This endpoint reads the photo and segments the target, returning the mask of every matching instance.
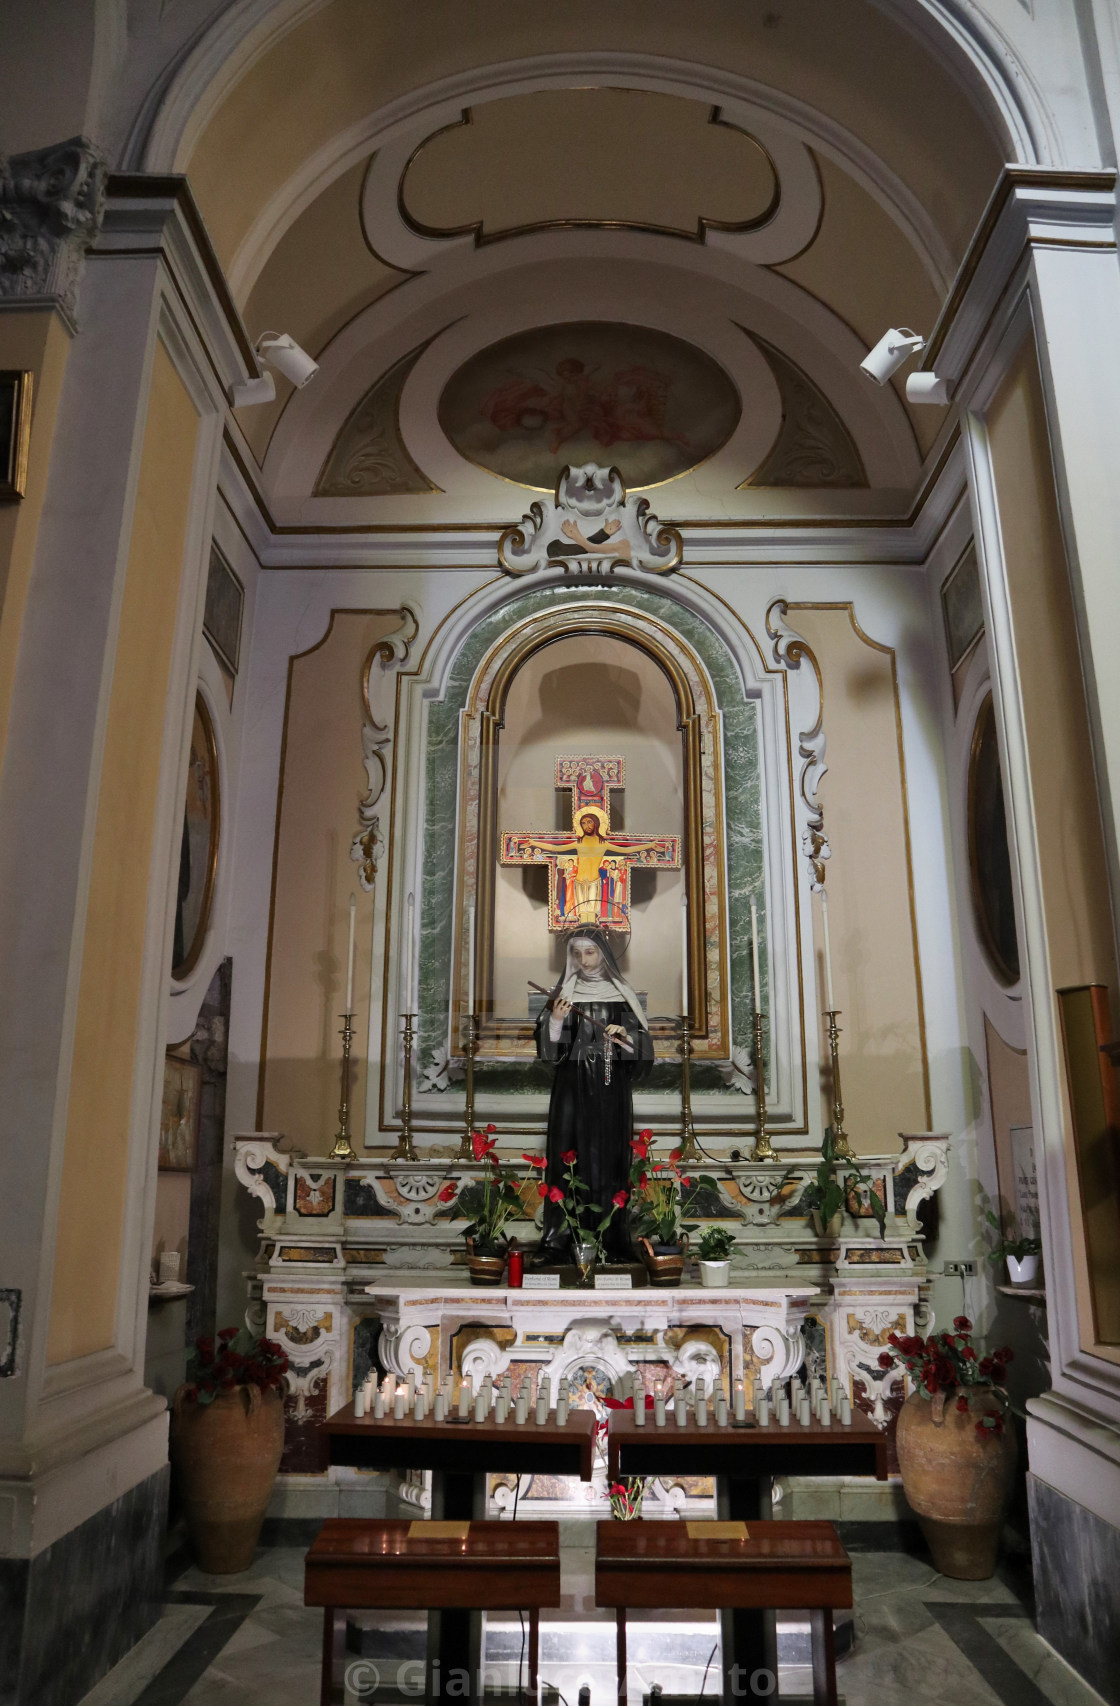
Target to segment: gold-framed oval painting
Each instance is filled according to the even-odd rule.
[[[176,902],[172,964],[172,976],[180,981],[190,976],[202,952],[212,908],[220,831],[220,781],[216,743],[210,712],[201,694],[197,694],[192,729],[180,847],[179,875]]]

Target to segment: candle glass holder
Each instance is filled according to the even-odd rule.
[[[766,1128],[766,1101],[764,1031],[764,1015],[756,1010],[754,1017],[754,1057],[757,1116],[757,1130],[752,1158],[757,1161],[774,1159],[774,1154]]]
[[[839,1054],[839,1033],[837,1022],[839,1010],[829,1008],[825,1013],[828,1026],[828,1036],[832,1077],[833,1141],[833,1156],[839,1160],[850,1160],[854,1158],[844,1126],[844,1108],[842,1096]]]
[[[413,1144],[411,1099],[412,1083],[412,1053],[414,1037],[413,1024],[415,1015],[409,1012],[402,1015],[403,1076],[401,1122],[401,1132],[396,1145],[390,1156],[390,1160],[416,1161],[418,1157]]]
[[[346,1161],[358,1159],[350,1141],[349,1118],[350,1061],[353,1032],[353,1013],[347,1012],[342,1016],[342,1056],[340,1066],[340,1080],[339,1127],[329,1154],[331,1159]]]
[[[691,1020],[687,1014],[681,1014],[680,1019],[681,1084],[681,1131],[680,1162],[696,1161],[700,1159],[692,1113],[690,1071],[693,1048]]]

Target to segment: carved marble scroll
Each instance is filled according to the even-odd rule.
[[[822,673],[814,651],[787,621],[788,603],[778,598],[768,607],[766,621],[776,663],[790,671],[799,671],[804,660],[809,661],[816,683],[816,714],[814,720],[798,733],[798,749],[803,762],[799,780],[799,791],[806,814],[806,827],[802,836],[802,847],[810,868],[813,891],[823,890],[825,882],[825,863],[832,855],[824,824],[823,806],[819,796],[819,786],[828,769],[825,760],[826,741],[823,729],[824,690]]]
[[[534,502],[519,524],[506,529],[499,542],[499,564],[505,573],[515,578],[549,567],[573,573],[598,576],[620,563],[655,574],[666,574],[679,567],[683,548],[680,532],[656,518],[647,499],[628,495],[618,470],[590,463],[577,468],[566,467],[559,477],[555,497]]]
[[[385,848],[380,835],[377,808],[387,781],[386,753],[391,741],[388,696],[388,673],[407,662],[419,625],[416,615],[409,606],[401,606],[400,626],[374,645],[363,668],[362,691],[367,716],[362,729],[363,764],[366,772],[367,788],[358,805],[358,830],[351,842],[350,859],[357,864],[360,886],[367,892],[373,892],[379,860]]]

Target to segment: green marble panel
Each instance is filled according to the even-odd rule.
[[[729,943],[734,1043],[743,1049],[751,1046],[750,900],[753,893],[758,907],[762,974],[765,985],[768,946],[765,910],[758,703],[745,697],[736,663],[721,638],[704,620],[657,587],[552,585],[534,588],[504,604],[472,628],[454,659],[442,699],[429,703],[426,746],[423,869],[426,877],[420,900],[418,1061],[422,1067],[445,1048],[450,996],[460,718],[474,674],[491,648],[511,627],[552,607],[611,602],[657,618],[687,641],[705,665],[722,716]],[[551,1071],[531,1062],[481,1065],[476,1072],[476,1087],[488,1095],[550,1089]],[[657,1065],[646,1088],[679,1095],[679,1068],[668,1061]],[[735,1097],[713,1065],[696,1065],[693,1072],[694,1087]]]

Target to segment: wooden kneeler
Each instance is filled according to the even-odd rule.
[[[831,1523],[762,1520],[748,1524],[735,1522],[645,1521],[598,1523],[596,1534],[595,1604],[616,1609],[618,1700],[626,1700],[626,1608],[808,1609],[812,1629],[813,1706],[837,1706],[832,1610],[852,1606],[851,1563]],[[737,1699],[749,1699],[751,1671],[764,1667],[763,1655],[738,1654],[739,1678],[725,1677],[725,1706]]]
[[[561,1604],[559,1528],[556,1522],[456,1522],[336,1519],[326,1521],[306,1557],[304,1604],[325,1608],[320,1706],[336,1706],[335,1667],[344,1658],[345,1611],[360,1609],[413,1609],[440,1613],[436,1664],[429,1673],[426,1699],[453,1699],[458,1706],[477,1701],[479,1653],[471,1651],[470,1614],[492,1609],[529,1612],[529,1680],[531,1699],[536,1699],[539,1652],[539,1611]],[[463,1694],[456,1672],[470,1672],[468,1693]],[[453,1676],[457,1676],[454,1693],[447,1693]]]

